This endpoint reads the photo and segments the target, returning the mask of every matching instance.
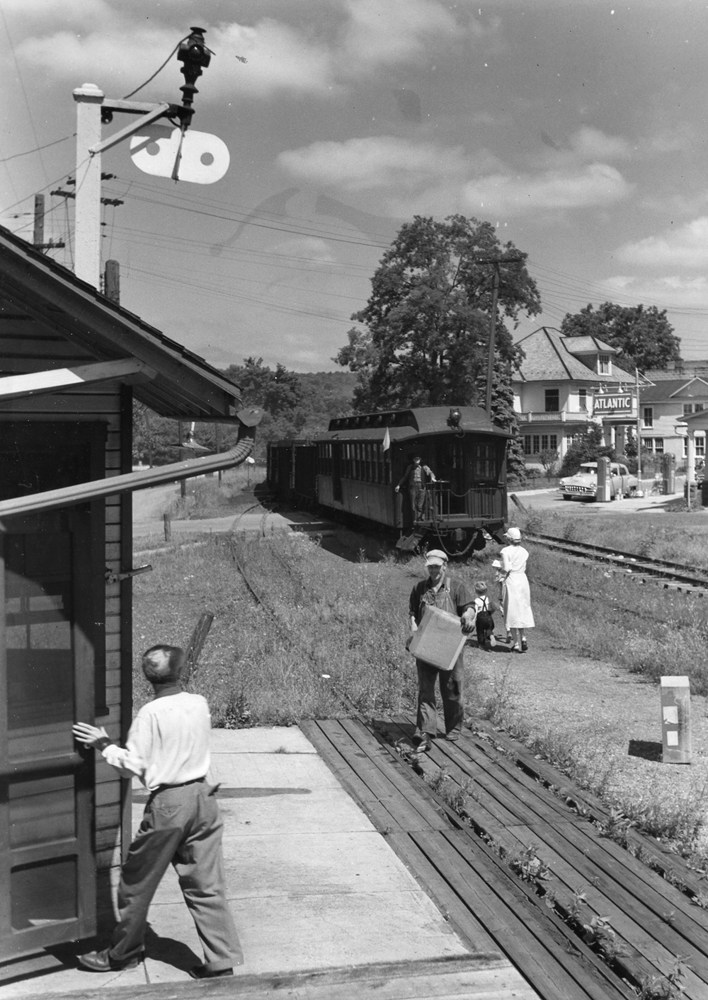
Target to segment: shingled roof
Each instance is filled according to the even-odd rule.
[[[667,402],[673,398],[688,399],[708,397],[708,381],[701,378],[685,378],[679,379],[662,380],[641,390],[641,403],[654,403]]]
[[[515,381],[532,382],[570,381],[603,384],[619,384],[634,380],[634,375],[620,368],[614,362],[612,375],[599,375],[574,355],[577,348],[576,342],[581,342],[580,354],[592,351],[616,353],[615,349],[609,347],[593,337],[573,338],[563,337],[557,329],[546,327],[542,327],[517,342],[525,354],[520,370],[514,377]],[[597,345],[590,348],[590,341]]]

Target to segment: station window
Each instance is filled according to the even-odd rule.
[[[579,388],[578,393],[578,406],[580,411],[587,411],[588,408],[587,403],[587,390],[584,388]]]
[[[531,444],[531,435],[524,435],[523,442],[524,455],[532,455]]]
[[[549,442],[549,436],[546,434],[541,435],[541,451],[545,451],[548,450]]]
[[[706,450],[706,440],[705,435],[700,436],[696,435],[694,440],[695,442],[695,458],[705,458]]]
[[[643,425],[646,427],[653,427],[653,407],[643,407]]]
[[[559,389],[557,388],[545,390],[545,412],[558,412],[560,407],[559,400]]]
[[[607,375],[611,374],[610,365],[610,356],[607,354],[598,354],[598,374],[604,375],[603,374]]]
[[[549,448],[552,450],[557,451],[558,446],[558,442],[557,435],[551,434],[549,437]]]
[[[701,403],[698,403],[694,404],[694,412],[700,412],[704,410],[705,406],[705,404]]]
[[[538,454],[540,449],[539,444],[540,446],[540,440],[538,435],[532,435],[532,454]]]
[[[693,413],[693,404],[691,403],[684,403],[683,406],[683,414],[686,415]]]
[[[655,438],[654,441],[654,450],[653,448],[655,454],[662,454],[664,451],[664,438]]]

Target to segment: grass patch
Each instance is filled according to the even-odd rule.
[[[190,688],[208,699],[214,725],[231,728],[252,725],[289,725],[304,718],[344,716],[354,708],[366,714],[402,710],[410,704],[415,690],[414,671],[404,647],[407,622],[391,580],[398,571],[394,563],[352,564],[326,557],[313,542],[300,534],[251,539],[211,536],[204,546],[161,553],[154,557],[154,572],[135,579],[136,650],[164,641],[185,645],[202,610],[211,610],[216,616],[196,672],[190,680]],[[258,605],[246,588],[234,560],[235,554],[269,607]],[[136,677],[136,704],[141,704],[149,694],[140,677]]]
[[[257,503],[253,492],[255,487],[265,481],[266,471],[264,466],[239,466],[223,473],[220,481],[216,475],[186,481],[186,496],[175,499],[171,504],[168,512],[173,519],[192,519],[197,520],[240,513]]]

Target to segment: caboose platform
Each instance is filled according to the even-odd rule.
[[[128,1000],[240,996],[262,1000],[276,992],[298,1000],[336,1000],[354,996],[401,1000],[448,997],[452,1000],[631,1000],[635,985],[669,972],[680,961],[685,998],[708,998],[708,913],[691,899],[692,887],[701,899],[698,876],[653,841],[626,830],[628,840],[672,876],[670,882],[600,831],[598,824],[611,822],[603,806],[512,740],[481,725],[455,745],[440,740],[414,769],[401,751],[413,730],[409,717],[366,724],[353,719],[325,720],[283,730],[214,731],[213,778],[222,782],[220,797],[225,819],[225,849],[229,895],[247,959],[234,978],[195,984],[186,973],[201,951],[174,879],[166,877],[153,905],[146,963],[135,970],[103,976],[77,971],[48,953],[0,967],[0,982],[7,996],[96,1000],[114,987]],[[444,767],[449,787],[468,782],[465,821],[424,781]],[[562,914],[574,916],[589,929],[580,937]],[[143,803],[135,802],[135,817],[138,822]],[[602,960],[601,944],[612,961]]]

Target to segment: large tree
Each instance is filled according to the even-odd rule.
[[[561,323],[561,334],[571,337],[592,335],[619,350],[618,362],[626,361],[625,368],[645,370],[666,368],[668,363],[680,361],[680,339],[675,335],[664,310],[659,312],[656,306],[645,307],[641,304],[633,307],[625,307],[606,301],[596,311],[591,303],[577,314],[567,314]]]
[[[349,342],[334,359],[359,375],[354,401],[358,411],[419,405],[471,404],[480,401],[479,388],[486,370],[495,261],[499,261],[499,286],[496,331],[496,358],[502,362],[501,375],[518,363],[518,354],[504,320],[516,322],[521,311],[533,316],[541,310],[538,291],[525,266],[526,256],[509,243],[502,245],[492,224],[454,214],[443,221],[418,216],[402,227],[372,278],[372,293],[365,308],[352,317],[359,325],[348,332]]]

